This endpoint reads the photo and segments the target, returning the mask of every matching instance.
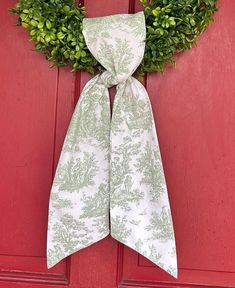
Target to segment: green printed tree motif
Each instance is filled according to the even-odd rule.
[[[111,191],[114,191],[120,187],[123,183],[123,181],[127,175],[133,173],[132,168],[130,164],[132,157],[140,152],[140,143],[136,144],[133,144],[132,141],[131,137],[128,136],[123,139],[123,143],[115,148],[112,153],[113,154],[113,158],[111,160],[111,174],[112,172],[110,183]]]
[[[59,258],[60,259],[61,259],[65,257],[65,253],[63,251],[61,246],[59,245],[61,244],[56,244],[54,247],[54,249],[49,249],[47,253],[48,263],[49,267],[50,266],[57,262]]]
[[[121,97],[116,101],[119,103],[114,103],[114,115],[112,119],[112,132],[114,133],[121,132],[121,130],[124,127],[120,124],[125,121],[128,125],[128,129],[132,130],[132,137],[138,137],[145,131],[149,131],[152,127],[152,119],[151,112],[148,106],[146,109],[146,103],[143,99],[138,99],[138,97],[133,97],[133,95],[127,91],[124,92],[126,93],[125,97]],[[122,90],[126,88],[124,87],[117,92],[119,93],[123,93]]]
[[[163,265],[160,260],[161,260],[162,256],[159,252],[158,254],[156,247],[153,245],[151,245],[147,247],[149,249],[144,249],[144,242],[140,239],[138,239],[135,244],[135,248],[139,253],[148,258],[155,263],[158,263],[159,266],[161,266]]]
[[[145,148],[143,153],[139,157],[135,166],[138,169],[136,170],[140,172],[144,175],[143,176],[140,183],[143,184],[148,185],[152,199],[150,200],[154,201],[157,201],[160,197],[160,196],[166,192],[165,180],[162,168],[161,160],[159,159],[160,155],[156,154],[158,153],[153,154],[151,149],[150,144],[147,144]]]
[[[87,39],[86,39],[88,46],[90,45],[91,47],[92,43],[95,43],[97,39],[97,35],[102,34],[102,37],[111,39],[112,37],[109,30],[114,25],[114,21],[111,22],[107,17],[105,18],[100,18],[100,21],[96,21],[96,19],[90,18],[89,21],[86,21],[86,19],[84,19],[85,25],[89,31],[89,35],[87,35]]]
[[[129,42],[126,40],[128,39],[115,38],[115,45],[116,49],[112,51],[115,51],[114,56],[113,54],[115,65],[115,70],[113,71],[118,71],[118,74],[126,74],[130,72],[130,65],[134,56],[132,47],[130,47]]]
[[[126,241],[127,237],[131,234],[131,229],[128,229],[126,224],[127,222],[126,216],[121,218],[120,216],[115,216],[117,217],[112,217],[111,222],[111,233],[112,237],[116,239],[116,240],[120,240],[121,242]]]
[[[174,233],[172,224],[171,215],[169,209],[166,208],[168,207],[163,207],[161,212],[160,215],[156,212],[152,212],[150,222],[151,224],[146,226],[146,230],[152,232],[152,238],[150,239],[159,240],[165,242],[169,240],[174,240]]]
[[[140,239],[138,239],[135,243],[135,251],[136,249],[139,253],[141,250],[143,255],[144,253],[143,246],[144,244],[142,240]]]
[[[148,249],[146,250],[143,249],[144,246],[144,242],[140,239],[138,239],[135,244],[135,246],[136,250],[140,252],[143,255],[149,258],[153,261],[159,262],[159,261],[162,257],[163,256],[159,253],[157,251],[156,247],[154,245],[148,246]]]
[[[97,169],[98,171],[97,162],[94,153],[90,155],[88,152],[84,152],[84,156],[83,159],[76,159],[73,157],[70,158],[67,163],[58,167],[58,170],[54,179],[55,185],[59,185],[59,190],[64,191],[74,192],[75,191],[79,192],[81,188],[94,185],[94,177],[96,174]]]
[[[136,37],[140,37],[140,36],[144,38],[145,40],[146,36],[145,37],[146,33],[146,30],[144,29],[142,29],[142,19],[139,17],[133,17],[132,18],[126,20],[128,20],[127,23],[128,23],[127,25],[132,28],[132,30]]]
[[[111,71],[115,71],[113,60],[112,60],[114,48],[112,44],[102,43],[101,43],[98,51],[97,52],[97,59],[102,59],[102,63],[105,68],[111,70]]]
[[[145,106],[147,105],[145,101],[141,99],[138,99],[138,97],[134,97],[132,96],[134,95],[130,94],[129,95],[125,95],[127,96],[125,100],[124,109],[125,113],[128,113],[128,125],[129,129],[134,130],[138,130],[139,133],[136,135],[140,136],[144,129],[145,130],[147,131],[151,129],[152,125],[152,121],[151,112],[148,108],[150,108]]]
[[[146,32],[142,27],[143,27],[143,21],[144,20],[139,17],[132,17],[128,20],[124,15],[118,14],[120,15],[114,15],[111,17],[104,17],[99,19],[99,22],[95,19],[90,18],[89,21],[85,21],[85,25],[89,30],[89,35],[87,35],[87,39],[86,40],[90,43],[92,43],[96,41],[98,35],[100,34],[102,38],[108,38],[112,39],[113,36],[111,32],[113,32],[111,31],[117,27],[121,31],[125,31],[130,33],[130,27],[136,37],[140,38],[140,35],[143,37]],[[120,25],[120,23],[124,24],[125,25]]]
[[[105,90],[108,90],[102,85],[93,85],[89,90],[84,92],[89,95],[80,97],[82,97],[79,114],[79,118],[80,124],[77,125],[78,129],[77,133],[81,139],[88,139],[92,140],[94,139],[98,141],[99,145],[106,147],[109,142],[110,120],[110,113],[108,93],[107,91],[107,95],[105,95]],[[98,77],[96,81],[100,81]]]
[[[113,109],[113,112],[111,126],[112,133],[115,135],[117,133],[122,132],[124,131],[124,127],[122,124],[124,120],[123,115],[124,107],[122,102],[123,102],[122,98],[120,99],[116,98],[119,96],[117,94],[115,97]],[[119,93],[120,91],[116,92]]]
[[[101,43],[99,49],[97,53],[97,58],[107,70],[112,71],[116,71],[119,75],[127,73],[129,73],[129,66],[132,61],[134,57],[133,50],[126,39],[115,38],[115,44]]]
[[[124,180],[123,184],[114,187],[114,191],[111,195],[110,206],[111,204],[111,209],[115,207],[116,206],[121,208],[125,211],[129,211],[132,209],[129,204],[135,204],[136,206],[140,204],[140,202],[144,197],[144,193],[138,189],[134,189],[133,186],[133,182],[131,176],[127,175],[124,179]]]
[[[107,227],[109,227],[109,197],[108,190],[109,188],[107,183],[104,184],[104,183],[99,186],[98,192],[93,196],[89,196],[83,195],[82,199],[83,205],[82,209],[82,213],[80,217],[81,219],[84,218],[92,219],[93,217],[94,222],[92,225],[97,228],[98,226],[98,230],[100,233],[104,233],[107,231]]]
[[[105,87],[93,85],[90,89],[84,91],[81,97],[81,101],[79,101],[75,110],[73,116],[71,120],[63,149],[63,151],[80,151],[80,144],[85,142],[91,144],[99,146],[106,148],[109,142],[110,120],[109,97],[103,92]]]
[[[161,266],[163,265],[160,261],[160,260],[162,257],[163,256],[159,253],[157,251],[156,247],[152,244],[153,245],[149,246],[149,254],[145,256],[147,256],[153,261],[156,263],[157,263]]]
[[[85,225],[85,223],[81,221],[78,221],[68,214],[64,214],[66,215],[63,215],[59,222],[58,222],[54,224],[52,229],[54,232],[53,242],[58,243],[63,246],[63,251],[67,253],[74,251],[74,249],[82,248],[84,244],[85,245],[86,245],[90,242],[91,238],[88,234],[89,230]]]
[[[94,218],[94,223],[91,225],[97,229],[100,234],[103,235],[106,233],[107,234],[109,234],[109,214],[106,213],[106,215],[101,216],[95,219]]]
[[[98,217],[102,216],[107,213],[106,212],[107,206],[109,202],[108,184],[106,183],[102,183],[99,187],[97,192],[93,196],[89,196],[83,195],[82,199],[81,199],[84,206],[82,208],[83,213],[81,214],[81,218],[85,218]]]
[[[51,199],[53,207],[59,209],[68,208],[72,208],[73,206],[73,205],[72,201],[66,198],[61,198],[59,194],[60,193],[52,193],[51,195]]]

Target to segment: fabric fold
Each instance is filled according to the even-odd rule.
[[[87,19],[83,20],[83,33],[87,45],[92,54],[106,70],[89,81],[83,90],[77,104],[66,135],[51,190],[48,225],[47,252],[48,268],[52,267],[62,259],[104,238],[109,234],[117,240],[135,250],[172,275],[177,279],[177,261],[175,239],[170,206],[159,147],[153,115],[148,95],[143,85],[132,76],[142,60],[144,53],[146,32],[145,27],[145,20],[143,12],[133,14],[123,14]],[[111,118],[108,88],[117,85],[117,91],[114,102],[113,112]]]

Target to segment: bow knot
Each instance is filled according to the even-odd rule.
[[[117,85],[121,82],[123,81],[118,80],[117,77],[115,77],[112,73],[108,71],[104,71],[100,76],[100,78],[102,82],[106,88],[109,88],[113,86]]]

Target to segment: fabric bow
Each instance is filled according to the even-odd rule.
[[[72,117],[65,139],[52,186],[49,207],[47,250],[48,269],[53,266],[65,257],[102,239],[109,234],[114,238],[140,253],[172,275],[177,278],[177,260],[174,233],[168,196],[153,116],[149,99],[146,90],[140,82],[131,76],[137,68],[142,60],[144,54],[146,33],[145,24],[145,18],[143,12],[133,14],[124,14],[88,19],[83,20],[83,33],[87,46],[93,55],[106,70],[89,81],[83,90]],[[117,91],[114,102],[112,117],[110,111],[110,105],[108,88],[117,84]]]

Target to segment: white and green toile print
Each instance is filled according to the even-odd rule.
[[[146,91],[142,84],[131,76],[139,65],[143,57],[145,45],[145,20],[143,12],[133,14],[124,14],[88,19],[83,20],[83,32],[88,48],[94,56],[106,70],[89,81],[83,90],[72,117],[59,160],[51,191],[48,226],[47,251],[48,269],[64,258],[104,238],[109,234],[114,238],[140,253],[173,276],[177,279],[177,261],[175,239],[170,207],[156,131],[150,102]],[[117,91],[114,102],[113,112],[111,118],[108,88],[117,84]]]

